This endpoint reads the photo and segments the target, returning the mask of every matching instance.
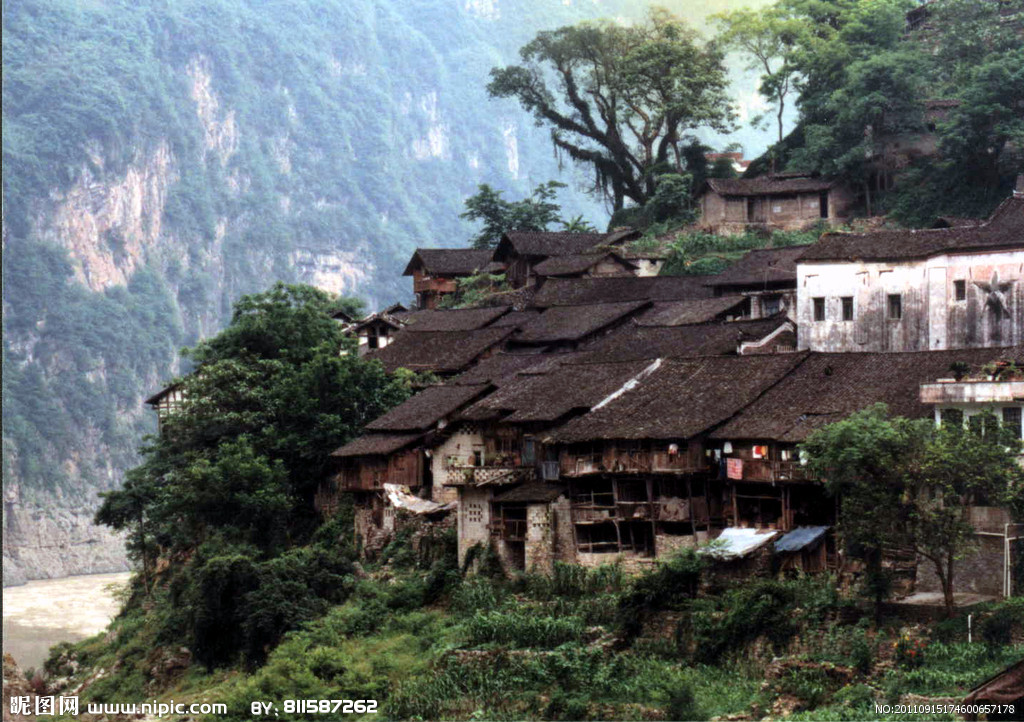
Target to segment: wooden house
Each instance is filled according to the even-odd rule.
[[[698,224],[700,228],[718,234],[736,234],[752,229],[802,230],[822,222],[835,225],[846,220],[855,197],[842,185],[834,181],[797,174],[778,174],[756,178],[708,179],[701,190],[699,201],[701,215]]]
[[[413,288],[417,305],[421,309],[435,309],[444,297],[457,291],[457,280],[484,272],[499,273],[503,270],[502,264],[492,263],[492,251],[472,249],[416,249],[402,274],[413,277]]]

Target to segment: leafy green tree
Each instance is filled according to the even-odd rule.
[[[779,143],[783,141],[783,120],[787,98],[793,90],[796,73],[793,63],[796,41],[803,29],[799,20],[787,16],[782,5],[773,5],[760,13],[746,8],[712,16],[720,30],[719,39],[729,48],[739,51],[748,61],[747,69],[761,72],[759,93],[775,106]]]
[[[143,464],[130,472],[123,489],[106,494],[97,521],[127,532],[129,549],[148,569],[157,557],[187,557],[194,548],[210,538],[259,549],[261,554],[272,556],[307,539],[318,522],[312,503],[317,487],[328,472],[328,453],[357,434],[365,423],[408,396],[408,383],[401,377],[389,377],[378,363],[361,359],[355,354],[338,354],[343,342],[338,325],[324,312],[334,307],[333,297],[314,288],[279,284],[269,291],[240,299],[228,329],[190,351],[200,364],[196,371],[179,381],[186,398],[182,406],[164,419],[160,437],[143,450]]]
[[[826,481],[827,488],[841,499],[841,530],[849,549],[866,561],[868,587],[875,597],[876,615],[884,596],[883,555],[888,552],[907,552],[932,563],[942,586],[947,612],[952,615],[956,562],[971,548],[974,530],[969,520],[969,505],[979,503],[1012,507],[1024,492],[1024,477],[1016,459],[1021,443],[1001,428],[993,415],[983,416],[969,429],[945,426],[937,429],[932,421],[889,417],[886,407],[881,403],[813,433],[804,444],[811,470]]]
[[[508,201],[502,197],[502,191],[497,191],[487,184],[478,185],[478,193],[465,201],[466,211],[459,216],[470,221],[482,221],[483,225],[480,231],[471,241],[473,248],[480,249],[494,248],[504,233],[511,231],[544,231],[553,223],[565,223],[559,218],[560,206],[553,202],[558,188],[564,188],[565,184],[555,181],[549,181],[537,186],[530,197],[519,201]]]
[[[522,64],[492,69],[488,90],[492,97],[514,98],[542,124],[550,127],[555,148],[595,172],[593,190],[610,201],[615,211],[622,209],[628,199],[640,207],[652,197],[657,187],[657,173],[681,168],[681,149],[688,141],[688,131],[703,126],[725,131],[731,127],[732,114],[725,93],[727,84],[722,53],[713,45],[704,45],[686,24],[663,9],[652,9],[646,23],[625,26],[610,22],[588,23],[542,32],[521,49]]]

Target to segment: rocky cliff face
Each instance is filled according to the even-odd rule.
[[[143,436],[156,428],[141,401],[180,371],[177,350],[221,329],[236,298],[280,280],[309,283],[333,292],[362,296],[371,307],[410,295],[399,273],[414,246],[463,244],[471,232],[457,219],[463,200],[483,181],[522,195],[534,184],[560,175],[544,132],[525,122],[515,106],[487,101],[484,91],[489,67],[508,59],[535,31],[616,11],[610,4],[555,5],[537,0],[491,0],[461,4],[299,0],[256,10],[237,0],[186,1],[172,9],[145,2],[74,7],[29,0],[4,11],[5,86],[20,89],[4,99],[4,489],[4,585],[35,578],[121,570],[127,565],[119,538],[90,523],[101,492],[119,486]],[[562,198],[566,210],[602,219],[585,199]]]

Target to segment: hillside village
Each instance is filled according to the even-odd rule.
[[[457,528],[459,564],[473,562],[476,549],[493,549],[505,570],[551,574],[556,561],[596,567],[613,562],[637,571],[682,549],[716,541],[712,554],[723,574],[742,577],[782,570],[854,572],[836,532],[858,520],[838,518],[838,503],[808,471],[799,446],[813,431],[880,402],[893,414],[961,424],[988,408],[1022,439],[1024,340],[1024,180],[1020,177],[1017,190],[987,219],[927,229],[824,233],[813,245],[752,250],[721,274],[709,276],[657,276],[658,259],[630,249],[637,233],[508,232],[493,251],[417,249],[407,267],[419,308],[396,305],[358,320],[340,312],[335,319],[358,341],[357,354],[380,361],[388,372],[406,369],[422,374],[421,388],[407,401],[366,425],[364,434],[334,451],[337,473],[322,482],[315,503],[329,517],[347,493],[355,503],[355,536],[364,556],[375,557],[402,529]],[[1019,593],[1011,544],[1024,530],[1004,509],[976,500],[970,511],[979,544],[958,567],[954,590],[963,603]],[[481,273],[504,273],[511,285],[476,307],[438,309],[461,281]],[[891,559],[899,580],[899,596],[940,592],[935,572],[920,560]],[[182,399],[172,386],[148,400],[165,417]]]

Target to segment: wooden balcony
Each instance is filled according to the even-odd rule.
[[[678,454],[640,452],[610,455],[597,458],[591,455],[581,456],[563,455],[561,469],[563,475],[571,477],[608,473],[621,474],[664,473],[685,474],[703,471],[708,468],[703,460],[698,461],[686,454]]]
[[[446,470],[444,486],[480,486],[491,485],[498,486],[535,480],[538,472],[534,466],[512,465],[492,465],[490,466],[451,466]]]
[[[426,291],[431,291],[443,293],[450,293],[456,291],[456,283],[454,279],[433,277],[426,277],[424,278],[414,278],[413,285],[414,293],[420,293]]]
[[[743,459],[742,481],[777,482],[809,481],[813,479],[804,465],[795,460]]]
[[[346,470],[337,475],[338,488],[342,491],[372,491],[382,489],[387,480],[387,468],[363,468]]]

